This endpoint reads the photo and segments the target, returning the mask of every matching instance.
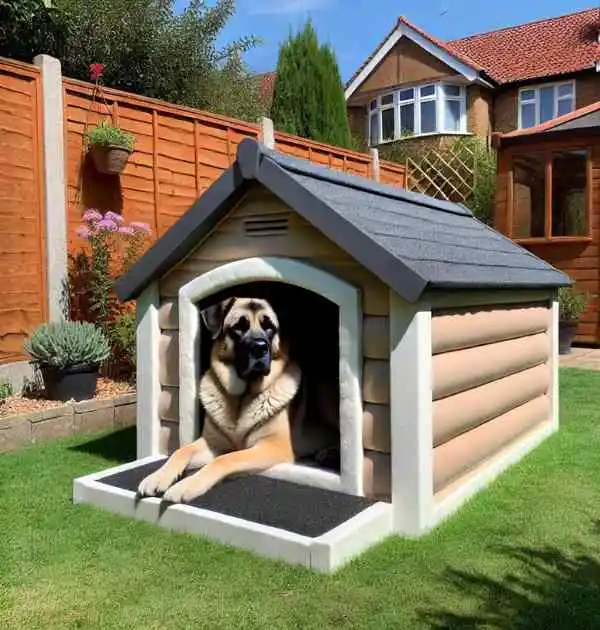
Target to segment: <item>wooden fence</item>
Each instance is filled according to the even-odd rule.
[[[235,159],[237,146],[245,137],[260,137],[260,126],[256,125],[110,89],[102,89],[103,99],[92,101],[93,85],[64,78],[64,99],[66,114],[69,248],[77,247],[80,241],[75,234],[82,212],[87,208],[120,212],[128,220],[144,221],[150,225],[154,234],[160,236],[185,213],[195,200]],[[108,116],[124,130],[136,134],[135,150],[120,178],[98,175],[90,164],[84,149],[83,139],[85,130]],[[275,131],[275,148],[282,152],[350,173],[374,178],[371,156],[341,149]],[[399,186],[404,186],[404,167],[398,164],[382,162],[379,169],[380,181]]]
[[[32,328],[44,321],[47,316],[43,183],[41,97],[41,75],[38,67],[0,59],[0,364],[18,360],[22,355],[23,339]]]
[[[45,102],[46,78],[37,66],[0,59],[0,365],[23,359],[22,345],[29,331],[49,317],[49,301],[56,310],[55,298],[48,293],[49,273],[54,285],[64,272],[60,264],[47,265],[46,239],[52,239],[52,252],[61,241],[72,251],[84,244],[75,233],[85,210],[89,208],[119,212],[129,221],[134,220],[149,223],[155,237],[165,233],[234,160],[237,146],[245,137],[260,137],[261,126],[110,89],[102,89],[103,99],[93,98],[92,84],[61,77],[58,64],[54,93]],[[404,187],[404,166],[381,161],[376,172],[372,157],[276,132],[275,147],[279,151],[350,173],[379,178],[381,182]],[[136,137],[135,150],[120,177],[99,175],[91,164],[83,143],[85,129],[108,117]],[[61,93],[64,111],[54,110],[55,120],[64,121],[64,152],[65,170],[52,168],[52,160],[44,157],[44,117],[49,125],[50,116],[42,115],[43,103],[56,104]],[[53,192],[66,190],[66,203],[44,202],[44,188],[51,185]],[[67,215],[66,230],[62,226],[65,211]]]

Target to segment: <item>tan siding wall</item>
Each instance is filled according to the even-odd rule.
[[[549,419],[550,413],[549,389],[551,381],[549,327],[551,323],[551,312],[548,303],[435,311],[432,320],[433,382],[433,412],[434,492],[439,493],[537,425]]]
[[[161,328],[160,357],[160,379],[162,390],[159,402],[159,412],[161,420],[161,453],[171,453],[178,445],[177,427],[178,417],[178,349],[177,338],[178,320],[176,298],[179,288],[202,273],[231,261],[253,256],[276,255],[299,259],[324,269],[359,287],[362,294],[363,326],[363,397],[365,405],[365,480],[367,493],[385,497],[390,488],[389,369],[389,291],[385,285],[275,197],[260,187],[249,193],[207,239],[184,261],[160,282],[161,302],[159,313],[159,324]],[[289,231],[285,234],[257,238],[243,234],[244,221],[250,217],[266,214],[288,218]]]

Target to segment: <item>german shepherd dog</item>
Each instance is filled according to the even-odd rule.
[[[261,472],[277,464],[294,462],[297,458],[329,448],[332,442],[326,431],[310,429],[306,422],[306,390],[302,372],[297,362],[291,360],[288,345],[281,337],[279,320],[270,303],[263,298],[228,298],[203,311],[201,316],[212,337],[209,368],[200,379],[199,397],[205,415],[201,438],[175,450],[160,469],[143,479],[138,488],[138,496],[161,496],[170,503],[188,502],[202,495],[224,478],[237,473]],[[181,480],[184,471],[196,468],[201,469]]]

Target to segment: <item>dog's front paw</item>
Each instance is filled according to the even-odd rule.
[[[166,470],[159,469],[142,480],[139,485],[137,492],[139,496],[155,496],[164,493],[176,480],[177,476]]]
[[[179,482],[170,487],[163,495],[163,500],[175,503],[188,503],[204,494],[210,487],[199,478],[190,477]]]

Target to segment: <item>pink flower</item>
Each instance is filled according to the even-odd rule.
[[[148,224],[147,223],[132,221],[129,225],[134,231],[139,232],[143,232],[146,234],[151,234],[151,230]]]
[[[95,227],[100,230],[106,230],[104,231],[114,232],[118,231],[119,226],[114,221],[105,218],[99,221],[98,222]]]
[[[135,234],[135,229],[129,225],[127,225],[119,227],[119,233],[132,235]]]
[[[90,79],[93,82],[97,82],[102,76],[105,68],[104,64],[98,63],[93,63],[89,65]]]
[[[121,215],[118,214],[112,211],[109,211],[105,213],[104,218],[106,220],[110,220],[120,225],[124,223],[124,220]]]
[[[81,237],[82,238],[88,238],[92,234],[91,233],[90,229],[86,226],[80,226],[76,231],[77,236]]]
[[[92,209],[88,209],[83,215],[82,220],[87,223],[94,223],[103,219],[102,214],[96,210]]]

